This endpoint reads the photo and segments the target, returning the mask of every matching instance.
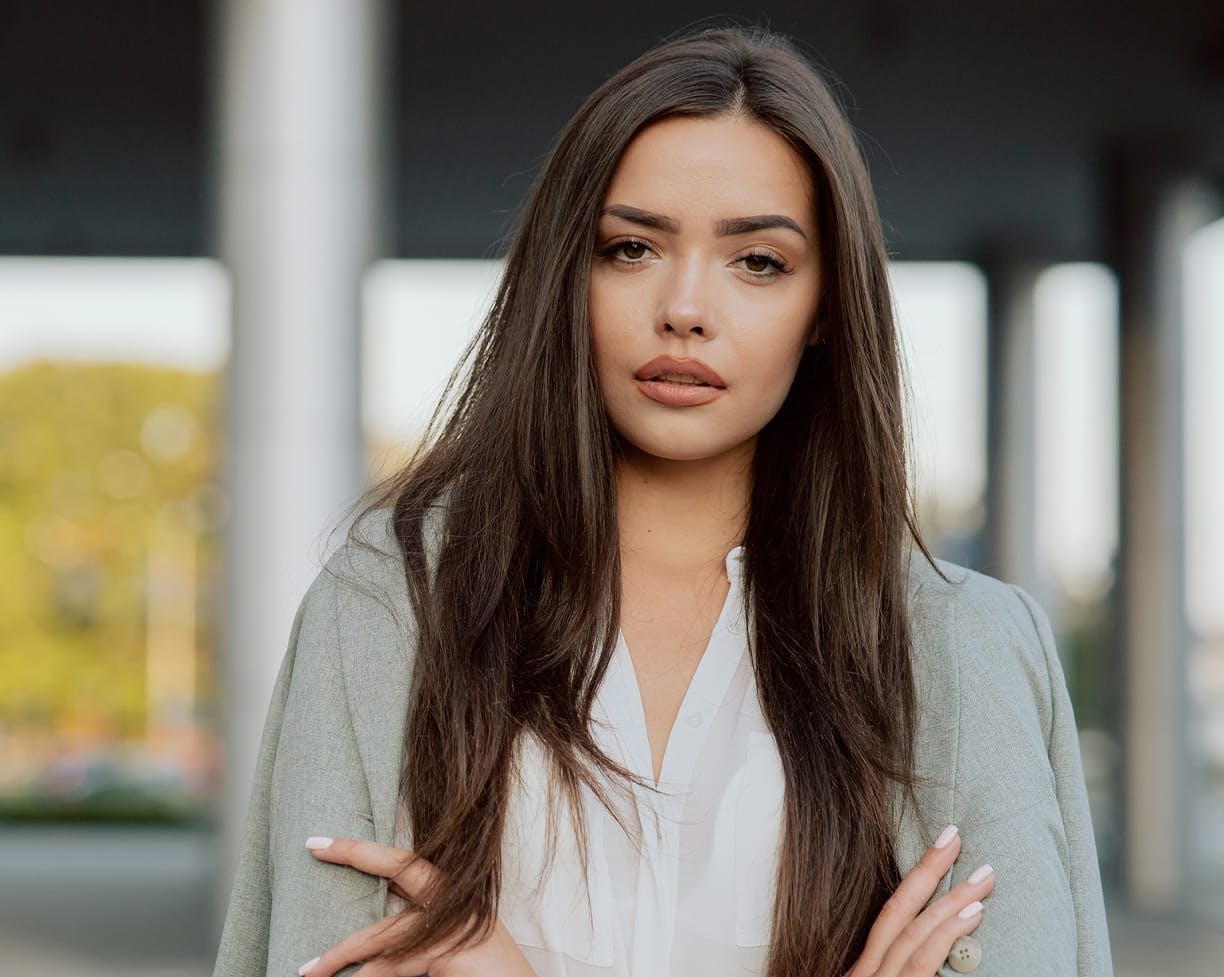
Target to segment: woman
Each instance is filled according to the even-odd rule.
[[[1098,976],[1111,973],[1099,877],[1071,707],[1046,616],[1022,590],[931,557],[918,534],[907,477],[898,348],[878,211],[853,133],[826,84],[785,37],[739,27],[686,33],[648,52],[599,87],[564,129],[529,197],[492,309],[464,359],[472,362],[455,401],[406,467],[374,490],[350,537],[303,598],[268,716],[245,841],[217,966],[217,976],[298,972],[326,977],[359,963],[361,975],[731,975],[891,977],[954,972]]]

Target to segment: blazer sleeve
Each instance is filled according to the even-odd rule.
[[[286,653],[281,662],[268,709],[257,754],[255,773],[234,881],[231,890],[214,971],[215,977],[252,977],[264,974],[267,966],[271,902],[271,875],[269,861],[269,816],[272,773],[280,735],[282,718],[293,671],[295,655],[307,602],[303,597],[295,616]]]
[[[977,977],[1112,977],[1112,964],[1097,853],[1072,706],[1048,617],[1036,601],[1020,587],[997,582],[986,592],[957,606],[959,625],[957,746],[953,817],[963,841],[949,887],[962,881],[979,865],[989,862],[995,870],[995,887],[984,901],[983,919],[972,935],[983,948]],[[948,977],[955,973],[946,962],[938,972]]]
[[[341,635],[335,576],[324,568],[302,599],[273,691],[260,744],[245,830],[214,971],[214,977],[260,977],[295,973],[302,964],[351,933],[383,918],[385,882],[344,866],[318,862],[304,846],[305,838],[312,834],[352,838],[375,837],[368,788],[356,740],[339,659]]]

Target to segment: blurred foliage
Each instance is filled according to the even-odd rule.
[[[62,749],[145,737],[150,719],[145,687],[148,544],[153,527],[168,520],[196,536],[197,640],[202,649],[213,648],[213,592],[218,556],[217,528],[224,517],[224,497],[217,486],[219,376],[138,364],[38,360],[0,375],[0,580],[0,724],[11,755],[15,739],[32,744],[41,734],[56,739]],[[202,654],[195,688],[208,702],[216,699],[210,654]]]
[[[1111,683],[1114,677],[1110,665],[1120,653],[1111,626],[1111,604],[1109,595],[1093,600],[1070,601],[1066,606],[1062,633],[1059,637],[1059,651],[1064,662],[1068,689],[1079,728],[1114,729],[1115,724],[1110,712]]]

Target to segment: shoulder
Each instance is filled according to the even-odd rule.
[[[299,614],[303,646],[317,650],[315,665],[322,666],[329,657],[328,671],[341,670],[354,703],[369,702],[372,688],[380,686],[398,693],[407,681],[415,654],[418,634],[417,619],[410,596],[404,555],[395,528],[393,507],[381,507],[361,513],[345,533],[344,539],[322,566],[303,599]],[[428,567],[433,568],[445,526],[446,496],[427,507],[423,525],[423,543]]]
[[[981,572],[936,557],[935,563],[948,579],[941,577],[919,552],[911,552],[909,575],[909,604],[911,635],[916,664],[927,668],[954,667],[960,672],[960,682],[973,681],[976,694],[1033,698],[1040,714],[1048,716],[1051,655],[1056,657],[1048,615],[1036,600],[1022,588]]]
[[[909,600],[912,659],[920,704],[929,722],[950,731],[953,778],[966,795],[959,800],[984,816],[1023,809],[1052,795],[1054,775],[1048,758],[1056,697],[1066,691],[1048,617],[1033,597],[1016,585],[948,561],[936,559],[945,581],[918,551],[912,553],[909,572]]]
[[[403,632],[411,626],[404,555],[394,524],[393,507],[381,507],[364,512],[354,522],[341,543],[325,562],[308,591],[309,602],[330,607],[342,618],[358,614],[368,622],[372,613],[386,615]],[[444,528],[446,501],[438,501],[428,508],[424,524],[424,543],[427,560],[433,565]]]
[[[939,558],[934,561],[943,576],[938,573],[920,552],[911,550],[906,558],[909,564],[909,598],[911,617],[924,626],[958,626],[990,632],[1009,632],[1017,630],[1033,639],[1037,636],[1038,620],[1044,613],[1031,596],[1021,588],[979,571]]]

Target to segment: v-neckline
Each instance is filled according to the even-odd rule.
[[[664,746],[659,778],[654,777],[653,756],[640,683],[623,631],[618,626],[616,658],[620,663],[618,675],[622,684],[628,715],[622,718],[630,720],[628,734],[631,740],[625,758],[635,773],[645,777],[659,790],[661,784],[671,781],[687,782],[695,757],[685,750],[685,774],[677,777],[675,754],[677,734],[683,717],[692,713],[698,697],[719,704],[725,695],[742,654],[720,656],[740,603],[740,561],[744,550],[741,544],[730,549],[723,562],[729,585],[713,628],[683,695]]]

